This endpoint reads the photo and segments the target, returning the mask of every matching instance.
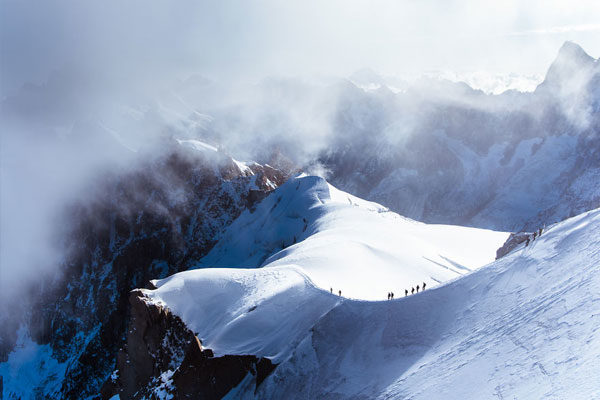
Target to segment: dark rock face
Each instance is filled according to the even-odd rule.
[[[249,355],[228,355],[215,358],[211,349],[204,349],[200,340],[185,325],[181,320],[167,309],[150,302],[139,289],[130,293],[131,314],[126,346],[119,353],[116,370],[102,388],[102,398],[107,399],[118,393],[121,399],[155,398],[161,393],[172,395],[175,399],[220,399],[236,386],[249,374],[253,377],[256,387],[276,368],[270,360]]]
[[[175,388],[175,398],[182,399],[220,399],[236,386],[250,373],[255,379],[255,391],[262,382],[276,367],[268,358],[259,358],[249,355],[229,355],[213,358],[211,352],[207,350],[200,352],[198,346],[194,346],[194,351],[188,352],[182,364],[173,376],[173,384]]]
[[[532,233],[524,232],[519,232],[517,233],[511,233],[506,241],[501,248],[498,249],[496,253],[496,260],[503,257],[509,253],[520,244],[526,241],[528,237],[530,237]]]
[[[1,333],[0,342],[0,361],[6,360],[16,341],[18,323],[28,326],[32,339],[37,343],[51,345],[53,359],[67,365],[65,375],[55,377],[63,383],[60,391],[50,395],[65,398],[81,398],[97,395],[115,367],[118,352],[127,339],[128,303],[129,292],[134,288],[147,286],[149,279],[158,279],[186,269],[209,251],[216,242],[220,232],[245,210],[250,209],[287,178],[284,174],[270,167],[256,164],[241,169],[229,156],[219,152],[207,154],[178,146],[166,150],[163,156],[142,160],[132,169],[124,173],[107,175],[90,184],[88,200],[76,202],[67,210],[57,225],[65,229],[56,235],[65,255],[60,274],[41,278],[38,286],[31,289],[36,302],[26,307],[19,304],[1,306],[10,312],[0,314],[0,324],[10,321],[15,330]],[[136,372],[142,377],[151,372],[142,369]]]

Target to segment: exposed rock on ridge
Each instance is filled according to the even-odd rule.
[[[140,157],[140,162],[127,172],[99,177],[90,183],[90,195],[87,200],[75,203],[65,213],[59,224],[65,230],[55,235],[64,243],[66,255],[59,275],[40,278],[40,286],[31,289],[30,297],[38,302],[26,306],[22,303],[0,305],[0,323],[16,329],[0,333],[0,362],[7,360],[17,340],[17,327],[26,326],[33,342],[51,347],[47,358],[41,362],[64,364],[65,372],[51,378],[57,382],[51,392],[46,392],[42,382],[32,382],[29,391],[40,391],[44,397],[65,398],[87,398],[96,395],[115,367],[115,360],[127,337],[128,303],[129,292],[136,287],[144,287],[150,279],[159,279],[186,269],[210,250],[218,239],[220,232],[245,210],[250,209],[287,178],[286,174],[268,166],[252,163],[239,163],[221,151],[201,151],[174,144],[159,157]],[[20,397],[27,389],[4,376],[3,384],[6,397]]]
[[[501,248],[498,249],[496,253],[496,259],[502,258],[509,253],[519,245],[527,240],[528,237],[530,237],[531,233],[525,232],[519,232],[517,233],[511,233],[506,241]]]
[[[165,394],[170,395],[177,399],[220,399],[250,374],[256,388],[276,367],[268,358],[260,358],[250,355],[230,355],[215,357],[210,349],[203,348],[202,343],[192,331],[188,329],[182,321],[168,309],[153,303],[139,290],[133,290],[129,298],[131,314],[126,347],[119,352],[116,370],[102,388],[102,399],[108,399],[117,393],[123,399],[155,398]]]

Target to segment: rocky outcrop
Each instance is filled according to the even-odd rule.
[[[220,399],[241,382],[246,376],[251,375],[257,388],[262,382],[275,368],[269,359],[248,355],[227,355],[216,358],[211,350],[203,348],[202,343],[192,331],[185,326],[181,319],[164,307],[153,303],[139,290],[134,290],[129,297],[131,312],[126,346],[119,352],[116,370],[102,387],[102,399],[108,399],[117,393],[123,399],[158,398],[162,395],[169,395],[176,399]]]
[[[503,245],[503,246],[498,249],[496,253],[496,260],[506,255],[519,245],[527,240],[527,238],[531,236],[531,233],[525,232],[518,232],[516,233],[511,233],[508,238]]]

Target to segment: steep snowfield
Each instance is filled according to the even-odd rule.
[[[41,345],[34,342],[24,328],[20,328],[18,332],[18,338],[14,351],[10,353],[7,362],[0,363],[0,375],[3,385],[0,395],[4,395],[8,398],[43,398],[42,394],[56,398],[60,397],[61,380],[56,378],[64,375],[69,363],[57,361],[52,355],[52,348],[48,345]],[[75,360],[67,360],[71,363]]]
[[[226,353],[268,355],[280,364],[255,394],[250,378],[229,394],[231,398],[365,398],[410,398],[415,399],[482,398],[597,398],[600,394],[600,298],[597,294],[600,279],[600,210],[595,210],[552,226],[527,248],[518,248],[506,257],[463,277],[407,298],[378,302],[351,300],[332,295],[315,287],[301,268],[282,265],[257,269],[210,269],[187,271],[157,282],[159,289],[145,292],[154,300],[165,304],[183,319],[218,355]],[[344,265],[338,265],[340,275],[345,275]]]
[[[375,203],[368,202],[338,190],[321,178],[313,176],[301,176],[290,180],[261,203],[255,212],[245,212],[230,226],[210,253],[201,260],[201,267],[241,267],[245,268],[298,266],[319,287],[328,291],[332,287],[336,293],[340,289],[345,297],[374,300],[384,299],[391,290],[397,297],[404,294],[404,290],[426,282],[428,288],[459,276],[494,260],[495,252],[507,238],[508,233],[445,225],[427,225],[400,216]]]

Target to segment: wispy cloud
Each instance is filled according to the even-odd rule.
[[[547,28],[528,30],[522,31],[512,32],[507,36],[515,36],[538,35],[546,35],[567,33],[578,32],[583,32],[600,31],[600,24],[582,24],[578,25],[572,25],[558,26]]]

